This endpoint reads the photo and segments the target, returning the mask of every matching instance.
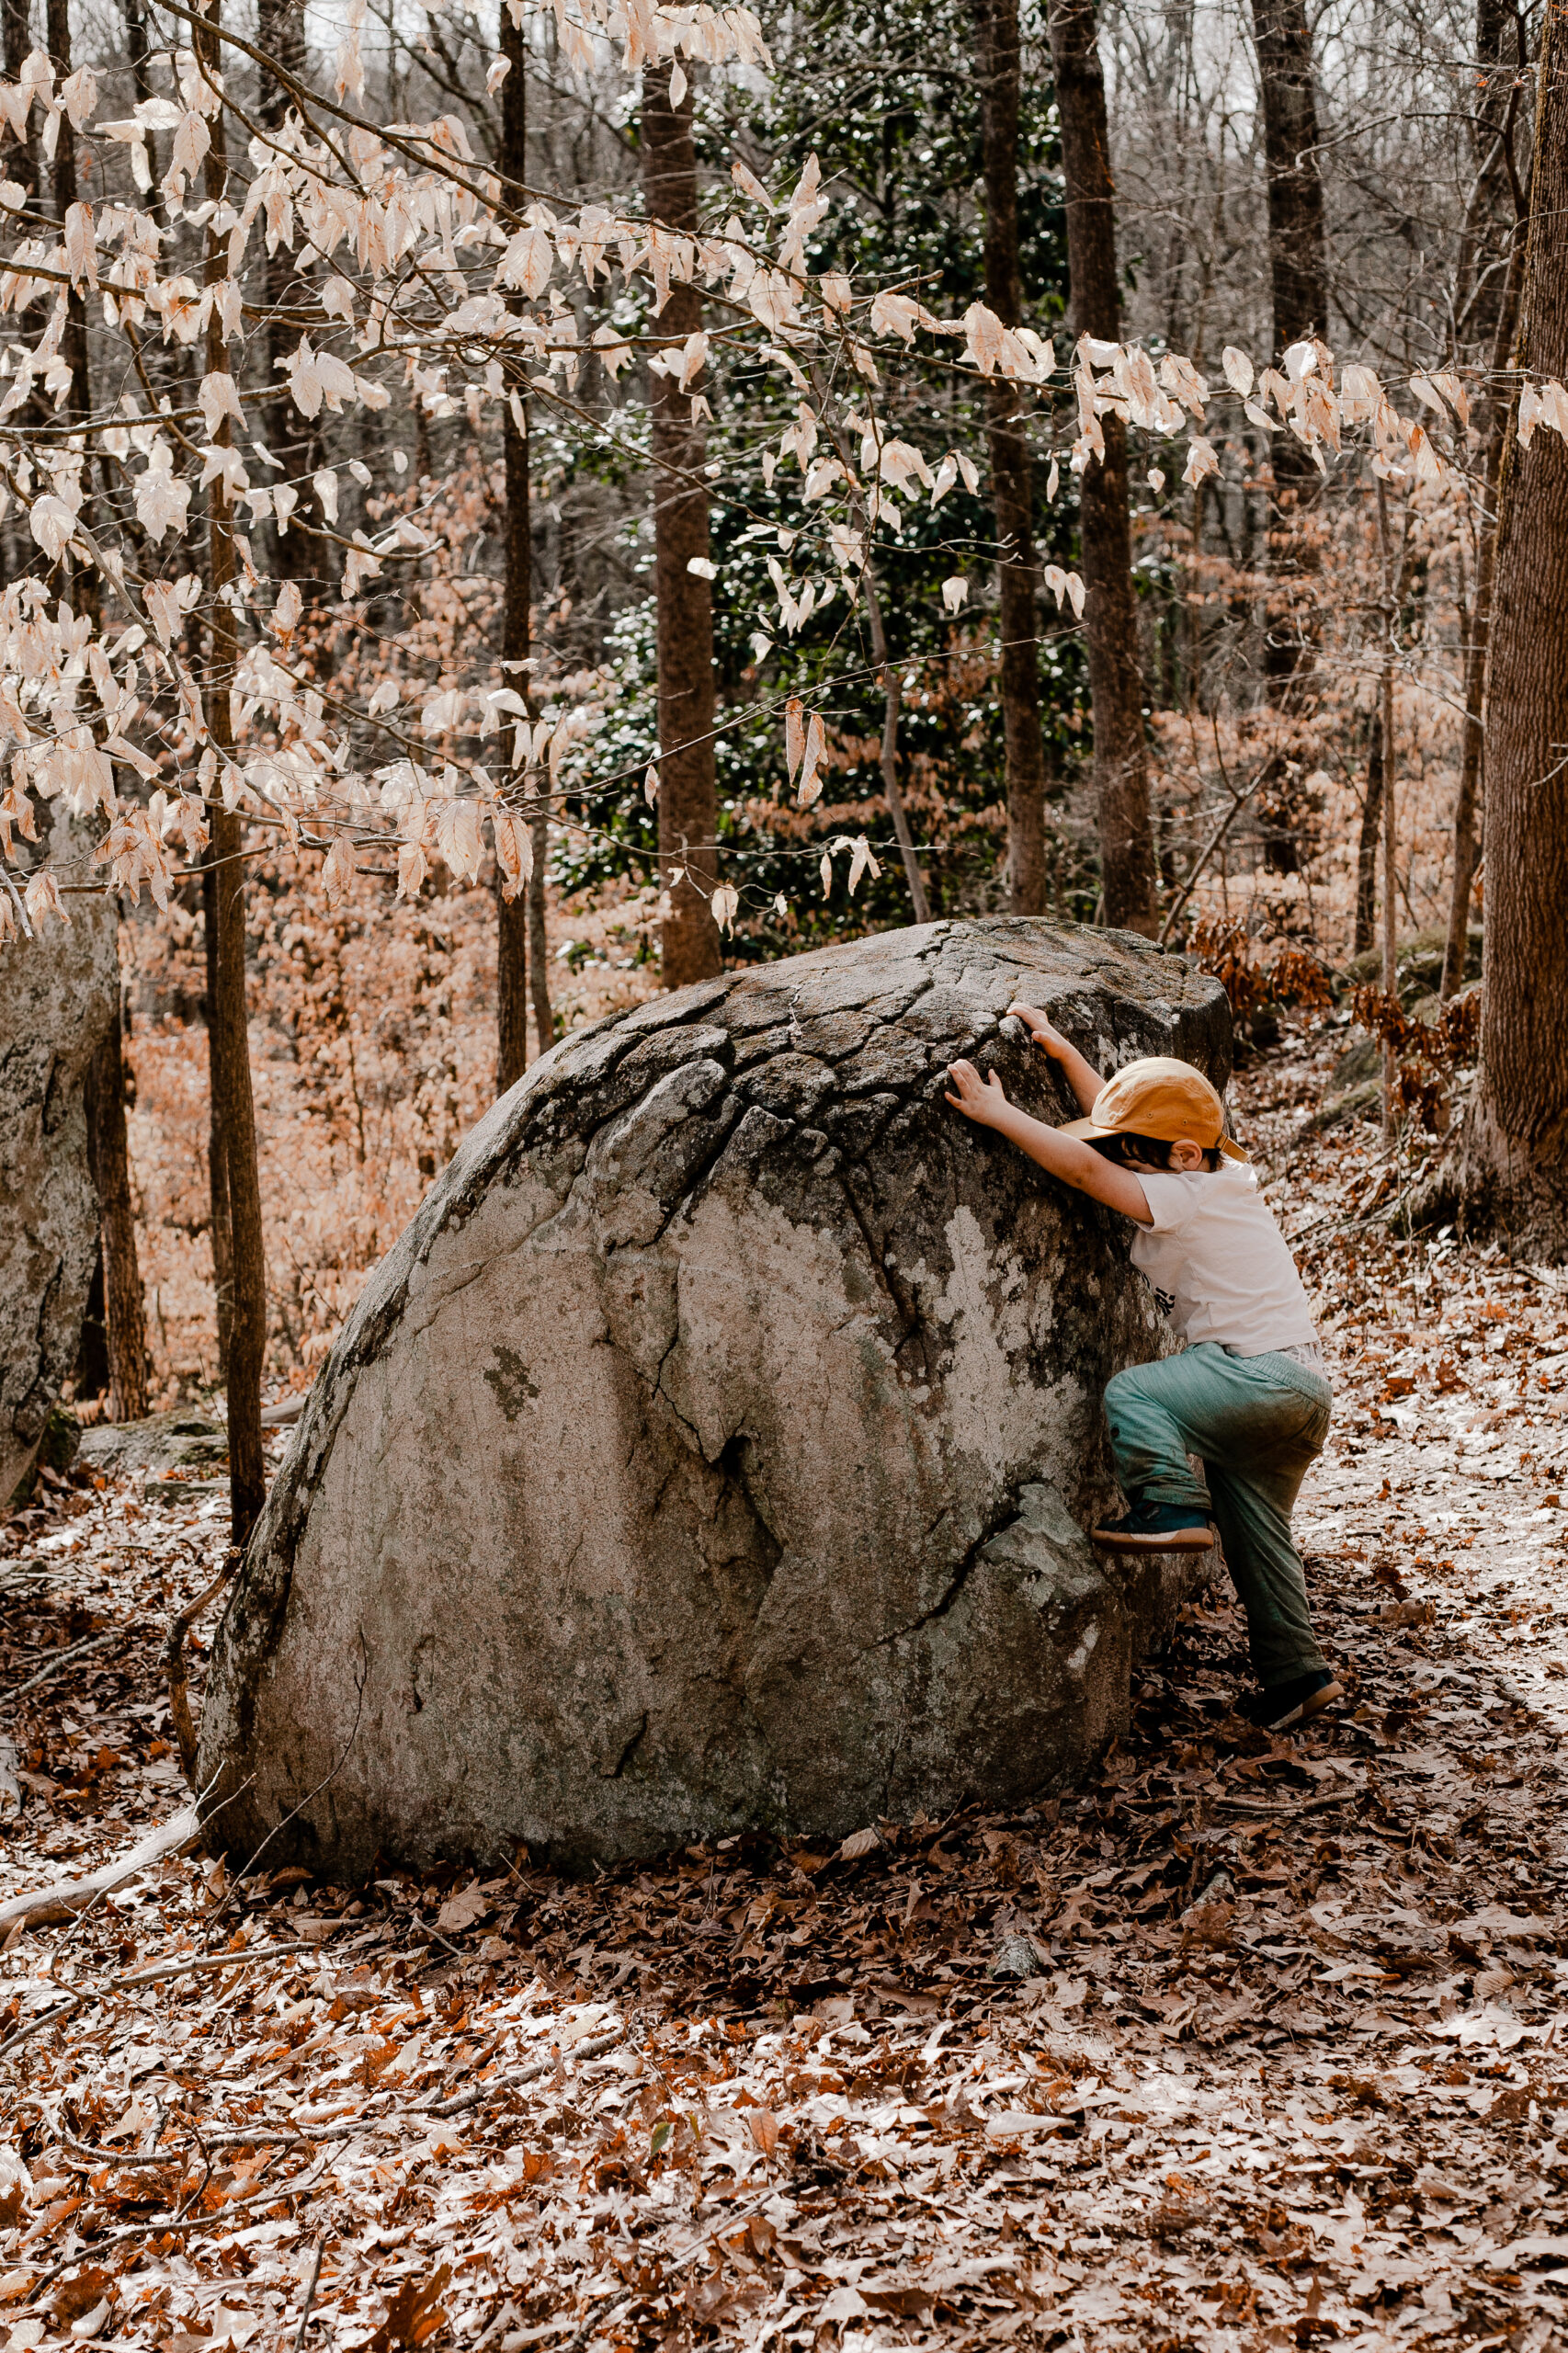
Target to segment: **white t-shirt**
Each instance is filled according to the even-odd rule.
[[[1245,1356],[1317,1344],[1309,1302],[1288,1246],[1248,1168],[1224,1161],[1217,1170],[1178,1174],[1135,1172],[1146,1196],[1153,1223],[1136,1228],[1130,1256],[1146,1276],[1179,1336],[1188,1345],[1215,1342]]]

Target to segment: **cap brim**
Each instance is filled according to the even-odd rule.
[[[1089,1142],[1108,1138],[1127,1131],[1103,1125],[1089,1116],[1063,1125],[1056,1131],[1070,1137]],[[1222,1135],[1218,1141],[1218,1147],[1224,1157],[1250,1165],[1249,1155],[1233,1138]]]

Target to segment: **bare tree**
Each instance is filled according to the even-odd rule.
[[[529,660],[532,553],[528,415],[518,396],[517,415],[508,406],[502,426],[506,501],[503,653],[507,679],[532,710],[528,672],[523,665]],[[528,899],[521,893],[508,901],[503,894],[500,870],[496,876],[496,1094],[506,1093],[520,1077],[528,1063]],[[500,18],[500,52],[510,67],[501,87],[501,129],[497,164],[514,196],[527,183],[527,41],[503,2]],[[541,1050],[550,1040],[540,1030]]]
[[[1087,593],[1085,623],[1094,725],[1094,769],[1106,923],[1153,936],[1157,928],[1154,856],[1129,517],[1127,433],[1123,420],[1108,413],[1103,418],[1104,459],[1087,465],[1079,480],[1082,569]],[[1120,335],[1114,208],[1104,80],[1092,0],[1049,0],[1049,29],[1061,125],[1074,334],[1117,342]]]
[[[240,815],[224,808],[221,794],[210,802],[210,869],[214,921],[209,1032],[215,1131],[221,1131],[232,1258],[232,1300],[226,1382],[233,1543],[244,1547],[266,1500],[259,1401],[266,1345],[266,1277],[257,1146],[248,1039],[244,826]],[[237,571],[233,522],[222,476],[209,493],[210,647],[206,699],[209,732],[224,753],[233,751],[231,686],[240,654],[232,594]],[[204,169],[205,194],[214,211],[225,196],[227,178],[226,122],[222,111],[212,118]],[[194,34],[197,56],[210,74],[220,68],[215,0],[210,16]],[[226,274],[226,240],[209,227],[205,260],[205,282],[216,285]],[[207,327],[206,366],[222,371],[226,356],[219,308],[213,304]],[[215,440],[232,438],[231,420],[222,418]]]
[[[1033,487],[1029,449],[1015,387],[998,374],[987,385],[987,404],[994,506],[1000,555],[1001,683],[1007,781],[1009,906],[1016,915],[1045,913],[1048,892],[1044,812],[1046,784],[1037,656],[1038,572],[1033,545]],[[1021,62],[1017,0],[977,0],[976,16],[981,64],[983,149],[985,208],[984,265],[987,304],[1006,326],[1017,326],[1022,317],[1017,176]]]
[[[663,981],[670,988],[716,975],[722,969],[721,938],[709,903],[716,877],[717,788],[714,735],[715,706],[708,498],[704,483],[706,438],[692,408],[707,380],[703,371],[680,387],[682,348],[701,328],[703,305],[696,285],[674,283],[657,315],[676,372],[654,376],[650,393],[653,472],[659,741],[659,852],[668,911],[662,924]],[[645,204],[649,219],[690,237],[699,230],[690,91],[674,105],[668,61],[643,68],[641,127]]]
[[[1462,1135],[1460,1183],[1468,1222],[1505,1234],[1515,1251],[1560,1258],[1568,1249],[1568,446],[1558,433],[1537,430],[1526,444],[1513,430],[1504,459],[1486,718],[1487,870],[1481,1079]],[[1568,377],[1568,41],[1560,15],[1548,11],[1542,31],[1535,149],[1517,346],[1519,368],[1537,379]]]
[[[89,1165],[99,1204],[111,1418],[117,1422],[142,1418],[149,1411],[144,1305],[138,1258],[128,1150],[121,999],[117,989],[115,1016],[88,1069],[85,1094]]]
[[[1503,68],[1503,40],[1517,40],[1521,76],[1525,62],[1523,19],[1506,20],[1499,0],[1477,0],[1477,58],[1485,72],[1475,123],[1476,188],[1466,220],[1460,260],[1461,320],[1490,339],[1490,366],[1482,419],[1484,452],[1474,585],[1464,656],[1464,731],[1453,823],[1453,872],[1440,995],[1450,998],[1463,983],[1478,847],[1478,814],[1484,738],[1483,706],[1496,549],[1495,515],[1510,410],[1507,369],[1517,330],[1525,255],[1524,222],[1515,218],[1512,190],[1519,182],[1515,151],[1520,83]]]

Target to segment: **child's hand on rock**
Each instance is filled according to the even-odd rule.
[[[997,1126],[1009,1106],[1000,1077],[994,1071],[983,1082],[972,1063],[961,1059],[949,1067],[949,1074],[957,1091],[948,1091],[946,1099],[971,1120],[983,1126]]]
[[[1014,1002],[1007,1009],[1008,1015],[1020,1020],[1029,1031],[1034,1042],[1053,1059],[1059,1059],[1071,1050],[1069,1041],[1055,1029],[1044,1012],[1022,1002]]]

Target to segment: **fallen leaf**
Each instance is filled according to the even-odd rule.
[[[451,2266],[444,2265],[422,2283],[410,2279],[398,2290],[383,2322],[369,2341],[369,2353],[393,2353],[393,2348],[417,2348],[445,2325],[446,2314],[437,2299],[451,2278]]]

